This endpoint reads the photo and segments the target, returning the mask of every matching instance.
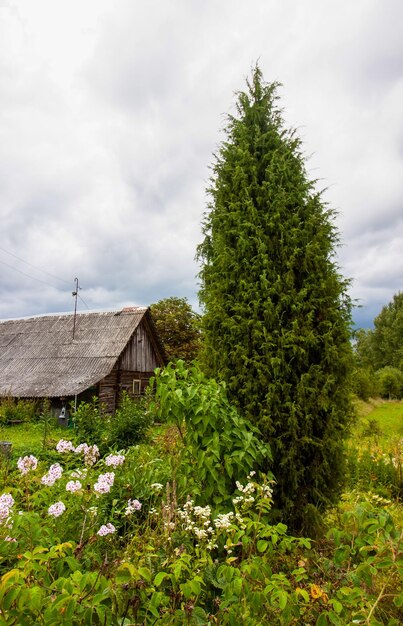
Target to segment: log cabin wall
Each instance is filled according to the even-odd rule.
[[[99,384],[99,396],[100,404],[105,406],[108,413],[113,414],[118,406],[120,396],[123,390],[127,392],[131,397],[138,397],[138,391],[143,394],[148,384],[149,380],[153,375],[155,368],[164,364],[150,337],[150,334],[144,320],[135,331],[131,339],[124,350],[118,362],[109,375],[104,378]],[[140,381],[139,387],[133,383],[133,381]]]
[[[132,338],[127,345],[120,359],[120,371],[125,371],[149,373],[153,372],[156,367],[163,365],[160,358],[158,358],[155,347],[150,337],[151,335],[147,328],[144,319],[133,334]]]
[[[99,386],[99,401],[101,406],[105,406],[106,412],[109,414],[114,414],[116,407],[116,393],[118,382],[118,370],[116,365],[111,372],[105,378],[100,381]]]

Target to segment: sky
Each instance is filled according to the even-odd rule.
[[[357,305],[353,315],[356,326],[368,328],[381,310],[403,286],[403,1],[397,0],[172,0],[0,0],[0,319],[74,310],[74,278],[79,280],[78,310],[111,310],[133,305],[149,305],[169,296],[186,297],[194,308],[198,308],[196,248],[202,239],[201,228],[214,154],[224,137],[225,115],[235,111],[235,92],[245,88],[245,81],[257,60],[267,82],[279,81],[282,85],[279,91],[286,127],[295,128],[303,143],[309,177],[317,180],[325,201],[337,212],[336,225],[342,242],[336,256],[343,276],[352,280],[350,292]]]

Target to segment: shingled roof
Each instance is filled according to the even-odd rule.
[[[0,395],[15,397],[45,397],[68,396],[80,393],[96,383],[109,374],[135,331],[143,319],[147,318],[148,325],[154,332],[155,328],[148,308],[133,307],[116,312],[81,313],[76,316],[74,339],[73,334],[74,315],[70,314],[0,321]],[[157,335],[153,337],[162,355],[164,352]]]

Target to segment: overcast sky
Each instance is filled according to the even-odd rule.
[[[287,125],[297,128],[309,159],[306,164],[311,177],[320,179],[328,204],[339,212],[337,223],[343,245],[338,252],[343,275],[353,280],[351,294],[363,306],[353,314],[358,326],[369,327],[375,315],[403,285],[403,0],[158,0],[0,0],[0,318],[73,310],[74,277],[81,283],[79,310],[119,308],[129,304],[147,305],[169,296],[186,297],[197,307],[197,266],[194,259],[196,245],[201,241],[201,224],[212,156],[221,140],[225,114],[234,110],[234,92],[243,88],[251,68],[258,59],[266,81],[281,81],[280,95]]]

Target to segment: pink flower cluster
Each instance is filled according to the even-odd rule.
[[[95,445],[90,446],[86,443],[82,443],[75,447],[72,442],[67,440],[61,439],[56,446],[56,450],[60,453],[74,452],[77,454],[83,454],[85,464],[91,466],[95,464],[98,459],[99,455],[99,448]]]
[[[28,455],[30,456],[20,457],[18,460],[17,464],[18,468],[23,475],[27,474],[29,471],[34,470],[36,469],[38,462],[36,458],[32,455]]]
[[[130,500],[129,498],[127,506],[125,510],[125,516],[129,516],[135,512],[141,510],[142,505],[140,501],[136,499],[134,500]]]
[[[48,473],[43,476],[41,480],[41,483],[47,486],[53,486],[57,480],[61,478],[63,472],[63,468],[59,465],[61,464],[56,463],[56,464],[51,465],[50,469],[49,467]]]
[[[66,491],[73,493],[79,491],[82,487],[82,485],[80,481],[76,480],[70,480],[72,481],[68,481],[66,485]]]
[[[89,446],[85,443],[83,443],[78,445],[75,450],[76,454],[84,454],[84,461],[86,465],[91,466],[95,464],[99,456],[99,448],[95,445]]]
[[[11,510],[14,504],[14,500],[11,494],[2,494],[0,497],[0,524],[7,524],[7,520],[8,520],[11,514]]]
[[[98,494],[102,494],[109,493],[111,488],[113,485],[115,476],[114,472],[110,472],[103,474],[99,475],[97,482],[94,485],[94,489]]]
[[[66,508],[63,502],[59,501],[54,504],[48,507],[48,514],[56,518],[63,514],[66,509]]]
[[[61,438],[56,446],[56,450],[60,453],[75,452],[74,444],[70,441],[65,440]]]
[[[123,464],[125,460],[125,456],[120,454],[109,454],[105,459],[105,463],[107,466],[111,466],[115,468]]]
[[[98,531],[97,534],[100,536],[106,536],[106,535],[114,533],[116,530],[112,523],[107,523],[106,525],[102,525]]]

